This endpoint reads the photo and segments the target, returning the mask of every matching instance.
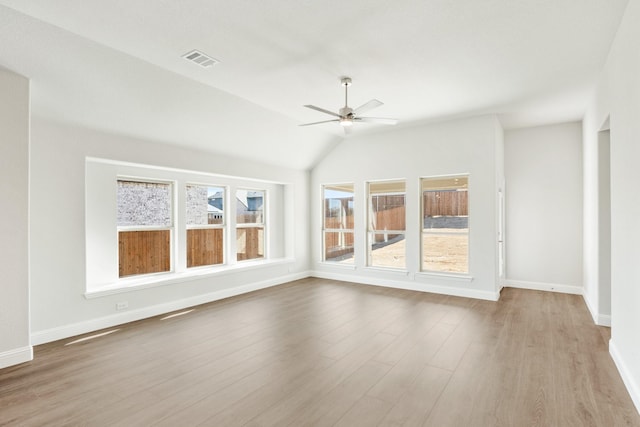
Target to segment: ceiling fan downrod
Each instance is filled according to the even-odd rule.
[[[348,77],[343,77],[341,80],[341,85],[345,87],[345,107],[348,107],[348,88],[352,83],[352,79]]]

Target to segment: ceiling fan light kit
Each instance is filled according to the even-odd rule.
[[[334,119],[304,124],[299,126],[307,126],[332,122],[338,122],[343,128],[346,134],[349,132],[350,128],[355,122],[383,124],[388,125],[395,125],[398,121],[395,119],[368,117],[361,117],[360,114],[383,105],[383,103],[374,98],[354,110],[348,106],[348,88],[352,83],[352,79],[344,76],[341,80],[341,84],[345,89],[345,103],[344,107],[340,108],[338,113],[312,105],[305,105],[303,106],[338,118]]]

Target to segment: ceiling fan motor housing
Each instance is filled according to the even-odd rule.
[[[353,109],[347,106],[344,106],[346,107],[340,108],[339,113],[342,117],[352,117],[353,115]]]

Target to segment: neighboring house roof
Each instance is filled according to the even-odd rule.
[[[262,198],[264,193],[257,191],[248,191],[244,197],[236,197],[237,202],[236,207],[237,213],[243,213],[248,211],[248,206],[249,204],[247,199],[252,198]],[[209,212],[214,212],[213,209],[217,212],[223,212],[223,211],[210,203],[212,200],[221,199],[223,198],[223,192],[218,192],[208,197],[208,206]]]

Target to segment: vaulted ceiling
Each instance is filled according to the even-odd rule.
[[[304,169],[313,165],[324,153],[342,140],[342,131],[336,123],[300,128],[298,124],[331,118],[301,105],[313,104],[335,111],[344,104],[339,77],[352,76],[350,106],[357,106],[375,97],[386,104],[367,115],[398,118],[404,127],[423,122],[490,113],[497,114],[505,128],[510,128],[581,119],[595,86],[628,0],[395,0],[272,0],[268,1],[242,0],[0,0],[0,65],[32,79],[32,114],[42,118],[215,152]],[[181,57],[195,48],[221,61],[206,70]],[[360,133],[386,131],[385,126],[362,124],[354,131]]]

